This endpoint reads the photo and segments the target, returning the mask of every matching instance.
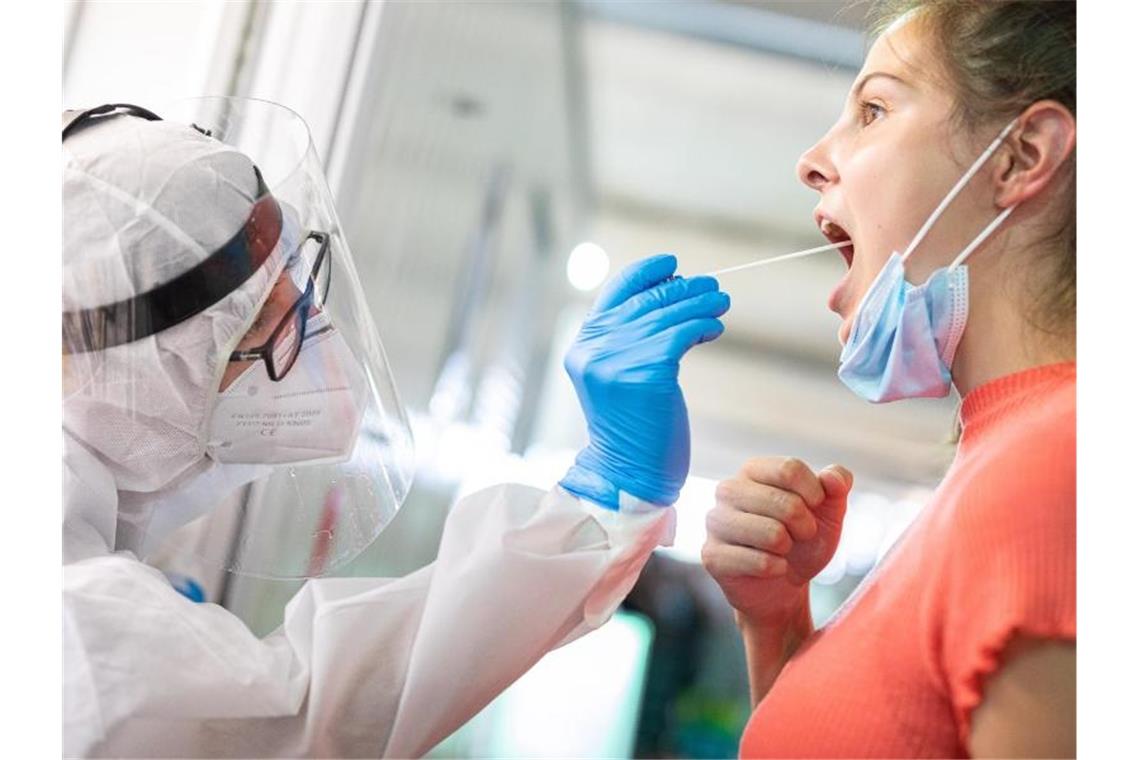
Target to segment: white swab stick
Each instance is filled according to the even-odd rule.
[[[850,246],[853,244],[849,240],[804,250],[759,260],[744,264],[726,268],[707,273],[705,276],[717,276],[743,270],[783,261]]]

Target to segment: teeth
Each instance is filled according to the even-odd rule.
[[[822,219],[820,223],[820,230],[828,239],[834,242],[849,240],[850,236],[837,224],[828,219]]]

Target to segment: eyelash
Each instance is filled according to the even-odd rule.
[[[887,109],[881,104],[868,101],[864,101],[859,104],[862,126],[869,126],[877,118],[871,118],[872,109],[877,109],[880,114],[879,118],[886,115]]]

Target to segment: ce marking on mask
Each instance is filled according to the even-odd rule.
[[[256,430],[258,435],[265,437],[275,436],[282,428],[291,428],[295,429],[312,427],[322,415],[322,410],[318,408],[251,414],[234,415],[231,422],[236,430]]]

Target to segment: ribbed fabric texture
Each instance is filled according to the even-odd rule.
[[[843,608],[798,650],[749,721],[740,744],[742,757],[969,757],[970,714],[982,702],[985,679],[999,667],[1002,650],[1015,635],[1076,641],[1076,495],[1075,362],[1039,367],[995,380],[976,389],[963,400],[961,418],[963,430],[955,460],[929,505]]]

